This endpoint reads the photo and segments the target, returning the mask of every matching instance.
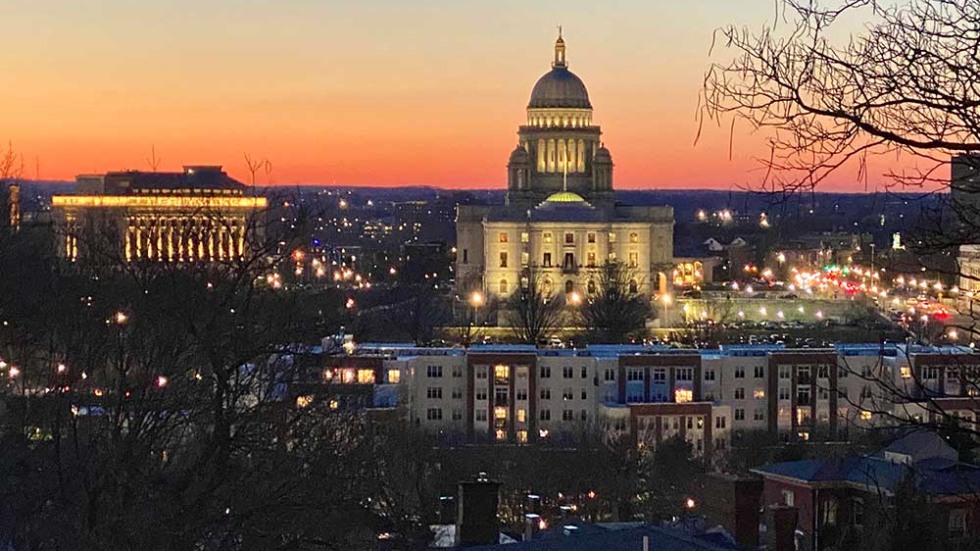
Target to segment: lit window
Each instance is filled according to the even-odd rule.
[[[552,243],[552,233],[546,231],[543,235],[543,239],[544,243]]]
[[[758,389],[758,388],[753,391],[753,395],[754,399],[760,400],[765,398],[765,391],[762,389]]]
[[[872,419],[872,412],[868,411],[861,411],[860,416],[862,420],[869,421]]]
[[[499,440],[506,440],[506,431],[502,429],[497,429],[496,432],[496,439]]]
[[[303,395],[296,398],[296,406],[299,408],[305,408],[312,404],[313,400],[313,395]]]
[[[507,418],[507,407],[494,407],[494,415],[495,419],[502,420]]]
[[[675,403],[685,403],[693,401],[693,394],[692,390],[688,389],[679,388],[675,390]]]
[[[518,409],[516,412],[516,421],[520,423],[522,423],[526,422],[526,410],[524,409]]]
[[[613,232],[610,232],[608,236],[609,243],[616,243],[617,241],[617,234]]]
[[[505,232],[500,232],[499,235],[499,242],[502,243],[508,243],[508,234]]]
[[[517,431],[517,439],[519,443],[527,443],[528,439],[528,432],[525,430],[521,430]]]
[[[358,369],[357,372],[357,382],[360,384],[375,384],[375,373],[373,369]]]
[[[906,379],[912,378],[911,377],[911,368],[907,366],[902,366],[900,369],[900,374],[901,378]]]
[[[638,243],[638,234],[636,233],[630,233],[629,235],[629,239],[630,243]]]
[[[630,252],[629,255],[629,266],[633,268],[639,267],[638,266],[639,262],[638,257],[638,253],[636,252]]]
[[[388,383],[392,384],[396,384],[400,382],[400,371],[397,369],[388,369]]]
[[[497,384],[507,383],[506,382],[509,377],[509,366],[501,364],[494,367],[494,373]]]
[[[522,232],[521,235],[521,242],[524,243],[528,243],[529,241],[529,233],[527,232]]]
[[[342,372],[342,382],[345,384],[350,384],[354,382],[356,374],[354,369],[344,369]]]

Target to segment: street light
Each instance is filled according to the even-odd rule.
[[[577,291],[573,291],[573,292],[569,294],[569,303],[576,306],[580,305],[582,300],[581,295]]]
[[[483,294],[478,291],[473,291],[470,297],[470,301],[471,305],[475,308],[479,308],[483,304],[484,300]]]

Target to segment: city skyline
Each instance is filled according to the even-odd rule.
[[[491,8],[464,7],[445,2],[425,2],[406,7],[378,1],[355,6],[294,2],[287,11],[264,3],[149,6],[106,1],[99,12],[72,5],[38,6],[16,0],[0,10],[2,31],[15,42],[34,44],[31,55],[12,56],[2,64],[23,85],[0,91],[0,117],[6,122],[4,135],[25,158],[25,177],[68,181],[78,173],[151,169],[150,156],[156,155],[159,170],[179,170],[182,163],[219,163],[242,181],[251,181],[242,154],[269,159],[273,170],[257,174],[257,183],[380,186],[427,185],[455,189],[502,189],[506,183],[506,158],[517,140],[513,127],[525,120],[523,109],[534,81],[550,68],[551,48],[559,22],[565,27],[569,65],[588,85],[605,142],[614,153],[619,189],[728,189],[757,182],[762,176],[753,158],[765,155],[765,145],[741,122],[732,129],[707,122],[696,142],[698,97],[714,30],[726,24],[757,26],[773,8],[764,0],[729,3],[711,0],[695,6],[622,2],[629,10],[574,1],[529,7],[510,2]],[[823,185],[823,191],[866,191],[854,169]],[[872,168],[867,190],[875,190],[877,172]]]

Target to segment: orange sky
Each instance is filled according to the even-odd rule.
[[[750,157],[761,154],[760,140],[737,128],[733,160],[728,156],[728,128],[708,128],[695,147],[697,97],[714,28],[730,23],[758,26],[772,19],[772,0],[595,0],[473,2],[410,0],[172,0],[165,2],[106,0],[99,2],[4,0],[0,5],[0,34],[8,45],[0,60],[0,138],[25,155],[28,177],[71,179],[77,173],[149,168],[147,158],[154,147],[162,169],[177,169],[183,164],[220,164],[240,179],[247,180],[242,153],[269,158],[274,169],[258,183],[317,183],[345,185],[434,185],[446,187],[504,187],[505,166],[534,81],[549,69],[556,24],[564,24],[570,69],[584,79],[614,162],[617,188],[724,188],[759,180]],[[837,189],[863,190],[863,185],[837,185]]]

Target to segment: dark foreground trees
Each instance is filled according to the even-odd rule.
[[[632,339],[642,339],[645,334],[645,322],[651,315],[650,303],[638,292],[643,284],[633,270],[621,263],[613,262],[604,265],[599,271],[595,293],[584,298],[581,309],[582,324],[592,342],[615,343],[622,342]]]
[[[291,384],[318,380],[319,369],[307,359],[308,346],[340,324],[344,300],[333,291],[284,293],[261,283],[301,233],[250,234],[249,254],[223,263],[170,265],[118,261],[106,255],[87,266],[64,264],[53,256],[53,236],[44,228],[33,227],[0,237],[0,357],[3,361],[0,399],[0,544],[20,549],[198,549],[205,550],[358,548],[361,537],[372,534],[380,516],[368,506],[378,492],[373,455],[364,418],[337,408],[334,402],[290,395]]]

